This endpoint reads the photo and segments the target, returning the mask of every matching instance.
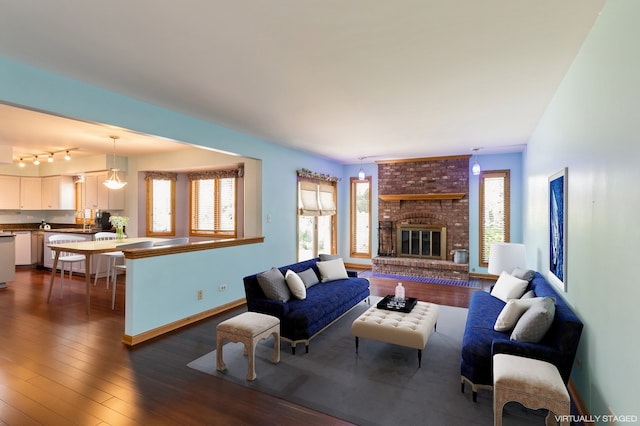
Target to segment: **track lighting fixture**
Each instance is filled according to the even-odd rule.
[[[61,153],[65,153],[64,159],[68,161],[71,160],[70,152],[79,149],[77,148],[67,148],[62,150],[46,152],[44,153],[34,154],[20,155],[18,165],[20,167],[25,167],[25,160],[33,159],[33,164],[38,166],[41,162],[38,157],[42,157],[47,156],[47,162],[53,163],[55,159],[55,155]]]

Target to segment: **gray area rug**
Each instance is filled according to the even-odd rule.
[[[243,353],[243,345],[238,343],[226,343],[223,348],[224,359],[228,369],[223,373],[216,371],[216,354],[215,350],[189,363],[189,367],[345,420],[360,425],[493,425],[492,392],[480,390],[477,403],[471,401],[471,390],[467,384],[464,394],[460,392],[460,375],[459,371],[461,342],[468,309],[441,306],[436,331],[431,336],[423,353],[422,367],[418,369],[417,350],[360,338],[359,354],[355,354],[355,341],[351,334],[351,323],[370,306],[362,302],[340,320],[311,341],[308,354],[301,345],[292,356],[289,343],[283,342],[281,346],[281,360],[279,364],[272,364],[273,339],[263,340],[256,350],[256,368],[257,380],[246,382],[247,360]],[[505,405],[503,425],[544,425],[545,410],[530,411],[515,403]],[[372,298],[372,303],[377,302],[380,298]]]

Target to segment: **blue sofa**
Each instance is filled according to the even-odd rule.
[[[493,384],[492,367],[492,355],[502,353],[527,357],[546,361],[555,365],[558,369],[565,383],[568,382],[578,346],[583,326],[581,321],[545,278],[537,272],[528,289],[532,289],[537,297],[554,297],[556,301],[555,316],[551,327],[539,343],[533,343],[510,340],[510,332],[499,332],[494,330],[494,323],[505,305],[503,301],[484,291],[475,292],[471,297],[461,351],[461,389],[463,393],[465,382],[470,383],[473,391],[473,401],[476,401],[478,388],[491,389]]]
[[[334,322],[360,302],[369,297],[370,293],[368,280],[357,277],[357,273],[348,270],[349,278],[331,281],[321,282],[306,289],[306,299],[302,300],[293,298],[286,302],[267,299],[258,282],[257,273],[243,278],[248,310],[271,315],[278,317],[281,322],[281,339],[291,343],[292,353],[295,354],[295,346],[301,342],[305,343],[305,349],[308,353],[310,340]],[[298,273],[311,268],[320,280],[320,274],[316,263],[321,259],[316,258],[277,268],[285,275],[288,269]]]

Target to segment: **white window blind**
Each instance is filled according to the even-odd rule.
[[[303,216],[328,216],[336,214],[335,191],[335,186],[330,184],[319,184],[309,181],[303,180],[299,182],[299,214]]]
[[[317,184],[307,181],[299,181],[299,214],[303,216],[318,216],[320,212],[320,208],[318,200],[317,191]]]
[[[336,210],[334,188],[336,188],[332,185],[327,185],[323,184],[318,186],[321,215],[323,216],[327,216],[336,214]]]
[[[154,179],[150,181],[152,186],[151,192],[152,196],[151,205],[151,225],[150,229],[153,234],[164,234],[173,233],[172,224],[172,200],[173,196],[172,192],[173,182],[169,180],[164,180]]]
[[[197,179],[191,181],[191,229],[190,231],[192,235],[208,235],[235,236],[236,230],[236,178],[217,178],[215,179]]]
[[[480,213],[481,219],[481,237],[480,246],[481,264],[488,265],[491,244],[497,242],[509,242],[510,239],[509,230],[510,223],[509,218],[509,170],[504,171],[492,171],[482,172],[480,181],[481,183],[481,209]]]

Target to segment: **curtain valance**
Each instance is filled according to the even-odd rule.
[[[313,180],[329,182],[337,182],[341,180],[340,178],[328,174],[316,173],[318,172],[313,172],[307,169],[298,169],[297,172],[297,176],[301,178],[305,178]]]
[[[145,174],[144,179],[147,180],[165,180],[176,181],[177,179],[177,173],[172,172],[154,171],[146,171]]]
[[[233,178],[244,177],[244,167],[236,167],[236,168],[213,170],[202,171],[194,172],[190,172],[186,174],[188,181],[201,180],[216,179]]]

